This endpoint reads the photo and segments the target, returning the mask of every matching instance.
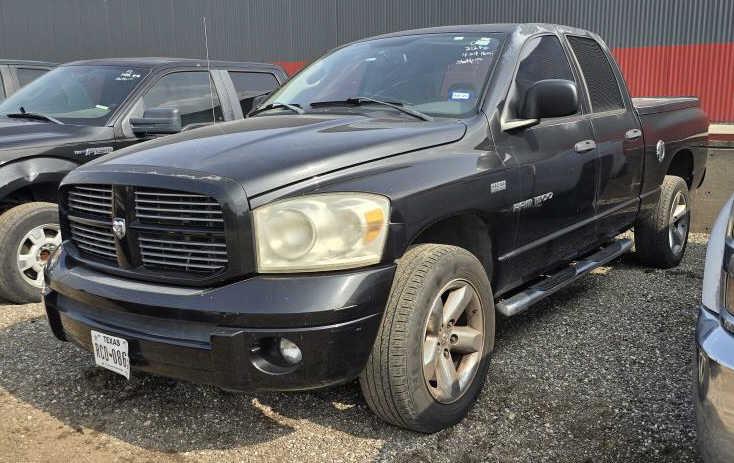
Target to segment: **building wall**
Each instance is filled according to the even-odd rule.
[[[0,0],[0,57],[49,60],[61,62],[85,58],[160,55],[201,58],[205,55],[201,16],[207,17],[210,56],[214,58],[281,62],[291,73],[335,46],[367,36],[403,29],[451,24],[506,22],[554,22],[593,30],[604,37],[619,60],[634,95],[699,95],[713,121],[734,121],[734,0],[201,0]]]

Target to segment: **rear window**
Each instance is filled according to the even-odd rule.
[[[572,36],[568,36],[568,40],[579,63],[587,85],[593,112],[600,112],[623,109],[624,105],[622,96],[612,68],[605,53],[599,44],[594,39]]]

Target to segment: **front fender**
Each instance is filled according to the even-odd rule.
[[[44,183],[54,183],[58,185],[63,177],[72,170],[78,167],[78,164],[68,160],[44,157],[36,157],[8,164],[0,167],[0,201],[12,193],[28,185]]]

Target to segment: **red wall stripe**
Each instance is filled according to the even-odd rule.
[[[667,46],[655,46],[613,49],[613,53],[619,64],[633,96],[699,96],[704,109],[712,122],[734,122],[734,43],[702,44]],[[305,66],[306,61],[287,61],[275,63],[282,66],[289,75],[293,75]]]
[[[702,44],[667,46],[655,46],[632,48],[618,48],[613,51],[633,96],[699,96],[703,107],[712,122],[734,121],[734,43]]]

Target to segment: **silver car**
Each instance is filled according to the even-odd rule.
[[[704,278],[702,303],[699,312],[696,334],[697,346],[697,421],[699,446],[703,459],[708,463],[734,461],[734,196],[732,196],[722,210],[714,224],[707,250]]]

